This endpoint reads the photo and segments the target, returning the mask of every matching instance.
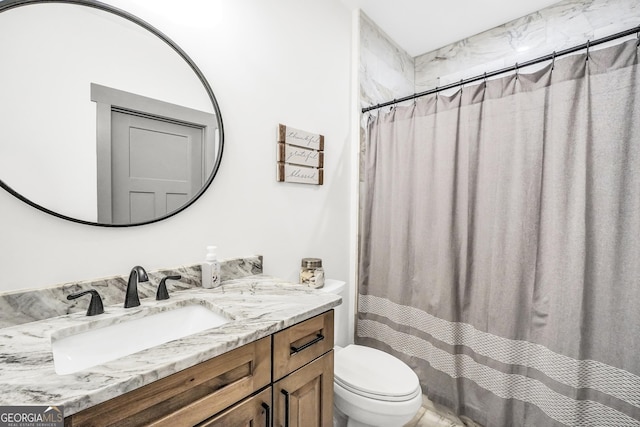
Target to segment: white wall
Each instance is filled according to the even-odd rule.
[[[220,257],[227,258],[252,254],[264,254],[265,273],[296,281],[301,257],[322,257],[328,277],[347,281],[350,270],[350,216],[351,178],[350,120],[351,14],[339,0],[233,0],[204,1],[110,0],[106,2],[139,16],[173,39],[195,62],[209,81],[220,105],[225,128],[225,144],[221,167],[209,190],[191,207],[169,220],[140,227],[117,229],[94,227],[64,221],[38,211],[0,190],[0,290],[34,288],[66,282],[128,273],[133,265],[139,264],[150,270],[199,262],[203,259],[206,245],[215,243]],[[325,135],[325,183],[322,187],[275,182],[276,130],[278,123]]]

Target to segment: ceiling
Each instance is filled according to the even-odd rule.
[[[359,8],[392,38],[400,46],[410,55],[414,57],[501,25],[517,18],[524,16],[558,2],[560,0],[528,0],[524,1],[504,0],[392,0],[342,0],[349,8]]]

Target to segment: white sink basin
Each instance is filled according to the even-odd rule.
[[[225,324],[229,319],[202,305],[194,304],[133,319],[129,319],[116,323],[61,338],[52,337],[52,348],[56,373],[62,375],[77,372],[84,369],[102,364],[153,347]]]

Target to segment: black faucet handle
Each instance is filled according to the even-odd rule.
[[[87,313],[87,316],[92,316],[104,313],[104,309],[102,300],[98,292],[94,288],[89,290],[68,295],[66,300],[73,300],[87,294],[91,294],[91,299]]]
[[[171,276],[167,276],[162,279],[158,287],[158,289],[156,295],[156,300],[164,300],[169,299],[169,296],[168,291],[166,285],[166,280],[180,280],[182,276],[180,275],[175,275]]]

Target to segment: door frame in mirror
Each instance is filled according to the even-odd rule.
[[[170,38],[150,24],[134,15],[112,6],[93,0],[2,0],[0,4],[0,13],[18,7],[42,3],[51,3],[72,4],[94,8],[116,15],[142,27],[163,41],[185,61],[201,82],[212,104],[217,121],[218,140],[214,163],[211,173],[198,193],[193,196],[187,203],[180,208],[165,215],[143,222],[127,224],[108,224],[83,220],[78,218],[74,218],[51,210],[26,198],[11,187],[0,178],[0,187],[21,201],[41,211],[56,217],[73,222],[88,225],[102,227],[131,227],[155,223],[174,216],[194,204],[210,186],[219,169],[223,152],[224,142],[224,132],[223,123],[218,103],[208,82],[201,71],[190,57],[174,42]]]

